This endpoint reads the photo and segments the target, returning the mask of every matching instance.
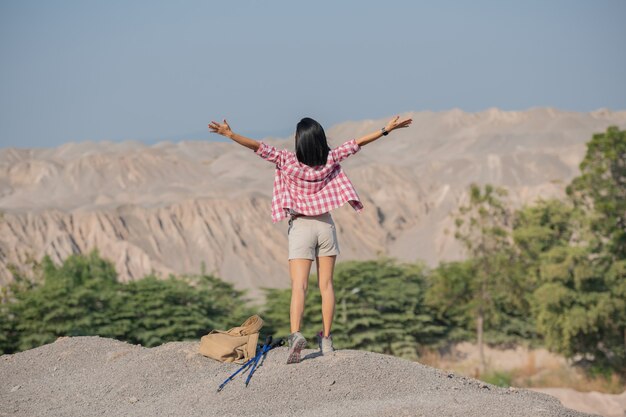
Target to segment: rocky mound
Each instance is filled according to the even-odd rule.
[[[339,350],[328,356],[319,356],[316,350],[305,350],[305,360],[298,365],[286,365],[287,347],[272,350],[257,370],[246,389],[243,378],[237,377],[218,393],[217,388],[239,365],[216,362],[197,353],[199,342],[172,342],[151,349],[101,337],[59,338],[53,343],[15,354],[0,356],[0,415],[5,416],[246,416],[318,416],[322,415],[367,416],[581,416],[589,415],[564,408],[555,397],[522,389],[506,389],[391,356],[354,350]]]

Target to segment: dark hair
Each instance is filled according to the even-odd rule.
[[[326,164],[330,148],[327,143],[325,132],[320,124],[311,118],[305,117],[297,124],[295,139],[296,154],[298,161],[311,167]]]

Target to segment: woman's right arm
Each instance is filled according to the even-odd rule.
[[[331,154],[335,162],[339,163],[349,156],[359,151],[361,147],[378,139],[384,135],[382,130],[377,131],[356,139],[351,140],[336,148],[331,150]],[[399,122],[399,116],[395,116],[384,128],[387,133],[399,128],[406,128],[412,123],[412,119],[406,119]]]
[[[253,139],[242,136],[233,132],[228,124],[224,118],[222,125],[213,121],[207,125],[212,133],[216,133],[229,138],[234,141],[241,145],[253,150],[256,152],[260,148],[260,143]]]

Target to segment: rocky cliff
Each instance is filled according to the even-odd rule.
[[[169,273],[197,273],[203,268],[249,291],[251,296],[258,299],[262,287],[288,287],[286,224],[271,224],[269,205],[274,167],[236,144],[202,141],[163,142],[150,146],[137,142],[86,141],[53,148],[0,148],[0,281],[10,280],[7,264],[25,265],[29,259],[39,259],[46,253],[58,262],[70,254],[99,248],[101,254],[114,262],[122,280],[137,279],[152,271],[165,276]],[[466,197],[465,191],[470,182],[489,183],[508,187],[514,204],[563,195],[565,185],[576,175],[588,141],[593,133],[603,131],[610,125],[626,126],[626,113],[601,110],[590,113],[566,112],[548,108],[514,112],[491,109],[474,114],[460,111],[405,113],[414,119],[413,125],[369,145],[343,163],[366,208],[358,215],[347,205],[334,212],[342,252],[340,260],[363,259],[385,255],[408,261],[422,260],[430,264],[462,257],[461,250],[447,231],[454,229],[450,214]],[[326,130],[332,147],[381,127],[386,119],[342,123]],[[274,145],[293,149],[293,139],[264,139]]]

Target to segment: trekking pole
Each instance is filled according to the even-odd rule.
[[[285,344],[285,340],[286,339],[282,338],[276,341],[275,341],[267,348],[263,352],[263,348],[252,358],[242,366],[228,378],[218,387],[217,392],[220,392],[225,386],[229,382],[234,379],[235,376],[243,371],[245,372],[247,370],[262,356],[264,360],[267,352],[272,349],[279,346],[283,346]],[[249,381],[250,376],[247,380]]]
[[[235,376],[241,372],[248,369],[257,359],[261,354],[260,350],[256,355],[247,362],[244,364],[235,372],[229,377],[218,387],[217,392],[220,392],[224,387],[227,383],[234,379]]]
[[[262,366],[267,356],[267,352],[277,347],[282,346],[286,343],[284,338],[280,338],[280,339],[274,341],[269,348],[265,353],[261,359],[260,364],[259,362],[258,367]]]
[[[249,375],[246,381],[246,386],[247,388],[250,378],[251,380],[252,375],[256,370],[256,369],[262,365],[269,351],[279,346],[283,346],[285,344],[285,340],[282,338],[272,343],[272,336],[269,336],[266,340],[266,344],[262,350],[261,354],[262,360],[260,364],[255,364],[251,370]]]
[[[256,356],[255,361],[252,366],[249,374],[245,382],[246,388],[255,370],[260,357],[264,355],[271,345],[272,341],[272,336],[270,335],[266,337],[266,339],[265,343],[263,346],[260,353]]]

